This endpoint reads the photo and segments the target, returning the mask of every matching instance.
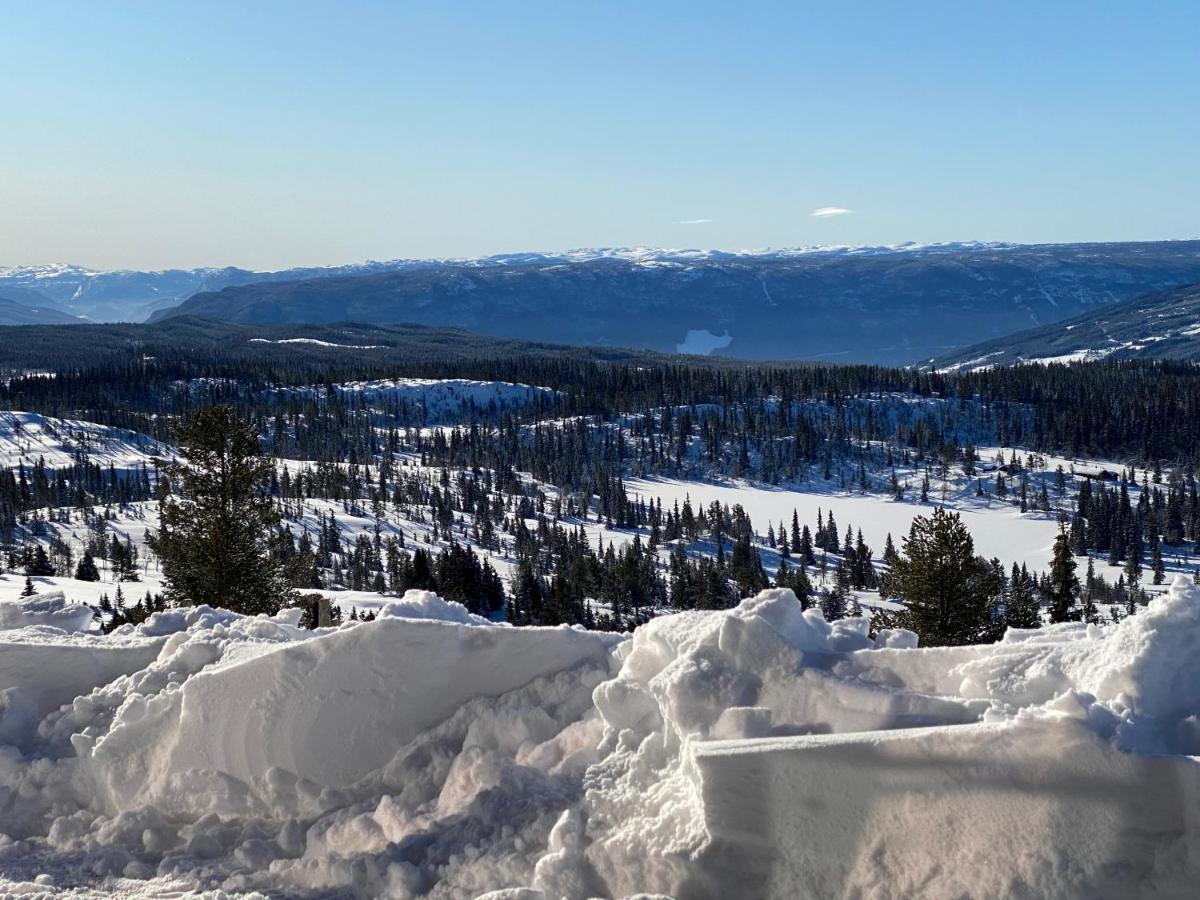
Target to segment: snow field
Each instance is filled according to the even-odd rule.
[[[793,511],[798,511],[801,524],[814,528],[819,510],[826,516],[833,512],[841,536],[848,525],[862,530],[864,539],[878,559],[889,532],[898,549],[917,515],[929,516],[935,507],[942,505],[932,492],[928,503],[922,504],[913,499],[896,502],[878,495],[841,492],[811,492],[740,483],[731,485],[658,478],[625,480],[629,495],[662,498],[664,509],[689,497],[695,510],[714,501],[729,505],[742,504],[759,534],[764,534],[769,524],[777,527],[782,520],[789,529]],[[958,512],[974,538],[977,552],[986,557],[1027,564],[1031,571],[1041,571],[1049,565],[1058,528],[1055,520],[1040,513],[1021,514],[1015,507],[994,503],[990,508],[951,498],[944,506]]]

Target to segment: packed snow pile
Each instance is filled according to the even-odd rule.
[[[93,621],[94,609],[85,604],[68,601],[62,591],[55,590],[30,595],[14,601],[0,599],[0,630],[4,630],[37,626],[43,626],[69,632],[87,631]]]
[[[185,887],[290,896],[555,898],[618,897],[649,892],[683,898],[835,896],[1185,896],[1199,875],[1200,752],[1200,593],[1181,581],[1140,614],[1109,628],[1070,624],[1011,634],[994,646],[918,649],[910,632],[870,633],[863,618],[828,623],[785,590],[767,591],[729,611],[681,613],[656,619],[628,638],[569,628],[515,628],[490,623],[430,594],[415,591],[384,606],[377,620],[310,632],[298,627],[296,611],[252,619],[205,607],[169,611],[104,638],[36,624],[0,631],[0,891],[74,890],[87,895],[153,896]]]

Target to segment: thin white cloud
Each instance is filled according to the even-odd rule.
[[[814,217],[825,218],[850,214],[854,211],[843,207],[830,206],[832,207],[822,207],[814,210],[810,215]]]
[[[696,219],[680,220],[677,224],[684,225],[699,225],[713,222],[714,220],[710,218],[700,218]]]

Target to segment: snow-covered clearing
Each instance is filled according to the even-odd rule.
[[[289,338],[274,340],[262,338],[251,338],[248,343],[258,343],[282,345],[308,345],[332,348],[354,350],[365,350],[382,349],[382,345],[354,345],[340,344],[312,338]]]
[[[843,532],[847,526],[862,530],[865,542],[879,552],[889,532],[897,546],[907,533],[915,516],[928,515],[942,502],[919,503],[915,498],[895,501],[872,494],[789,490],[745,483],[723,484],[655,478],[626,480],[626,488],[632,494],[662,499],[664,508],[690,497],[693,507],[715,501],[731,506],[741,504],[761,534],[771,523],[777,528],[781,521],[790,526],[793,510],[797,510],[801,523],[812,526],[820,509],[826,518],[831,512]],[[997,557],[1007,564],[1026,563],[1032,572],[1044,569],[1051,559],[1053,542],[1058,530],[1055,518],[1036,512],[1021,514],[1015,507],[994,502],[989,506],[964,497],[953,497],[944,505],[959,512],[975,540],[977,552],[988,558]]]
[[[250,619],[206,607],[169,611],[103,638],[36,622],[65,610],[64,602],[42,597],[32,623],[0,634],[0,887],[14,895],[164,897],[188,890],[295,897],[476,897],[499,889],[526,900],[656,893],[687,898],[1115,896],[1185,897],[1200,876],[1200,830],[1194,826],[1200,740],[1200,593],[1184,580],[1118,626],[1063,625],[1009,635],[998,645],[914,650],[910,632],[886,632],[872,642],[861,618],[829,624],[786,591],[767,591],[731,610],[662,616],[625,638],[569,628],[518,629],[486,622],[421,591],[390,602],[375,621],[310,632],[295,627],[296,611]]]

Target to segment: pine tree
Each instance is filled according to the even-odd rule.
[[[514,624],[522,625],[539,624],[542,611],[542,590],[540,582],[533,572],[528,562],[523,562],[519,565],[514,584],[511,607],[509,613],[509,620]],[[614,608],[614,620],[619,612]]]
[[[44,548],[40,543],[34,545],[31,550],[25,568],[26,575],[37,576],[55,576],[55,571]]]
[[[97,582],[100,578],[100,574],[90,551],[85,551],[76,568],[74,575],[75,579],[88,582]]]
[[[1028,629],[1040,627],[1041,623],[1039,606],[1031,583],[1027,574],[1013,563],[1005,611],[1004,622],[1007,627]]]
[[[1140,532],[1136,524],[1132,524],[1129,528],[1126,549],[1126,554],[1124,572],[1127,581],[1131,587],[1139,583],[1142,575],[1142,542]]]
[[[883,559],[886,564],[890,565],[896,555],[896,551],[890,530],[886,535],[883,553]]]
[[[993,636],[994,610],[1003,588],[992,566],[974,552],[973,538],[957,514],[937,507],[930,516],[919,516],[914,519],[909,536],[903,540],[903,549],[894,559],[882,585],[883,595],[903,599],[906,608],[898,617],[901,623],[916,631],[924,645],[955,645],[979,642]]]
[[[1151,566],[1153,574],[1153,584],[1160,585],[1164,583],[1165,579],[1165,567],[1157,534],[1152,534],[1151,551]]]
[[[256,434],[227,407],[215,406],[198,411],[191,421],[177,429],[180,459],[165,468],[177,492],[160,504],[160,528],[150,544],[161,560],[168,600],[179,604],[219,606],[246,614],[273,613],[294,601],[295,594],[281,565],[270,557],[269,546],[280,517],[265,489],[274,467],[269,459],[263,458]]]
[[[835,579],[834,584],[822,591],[820,603],[822,611],[826,620],[832,622],[846,617],[848,609],[848,596],[843,579]]]
[[[797,555],[802,566],[812,565],[816,562],[813,544],[813,539],[810,531],[807,525],[804,525],[800,533],[799,539],[796,543],[797,549]]]
[[[1076,574],[1077,565],[1073,557],[1069,536],[1065,528],[1061,528],[1055,541],[1050,572],[1050,621],[1054,623],[1079,620],[1079,611],[1075,609],[1076,599],[1079,594],[1079,583]]]
[[[25,584],[20,596],[25,597],[33,596],[37,592],[30,577],[27,576],[25,580]]]

